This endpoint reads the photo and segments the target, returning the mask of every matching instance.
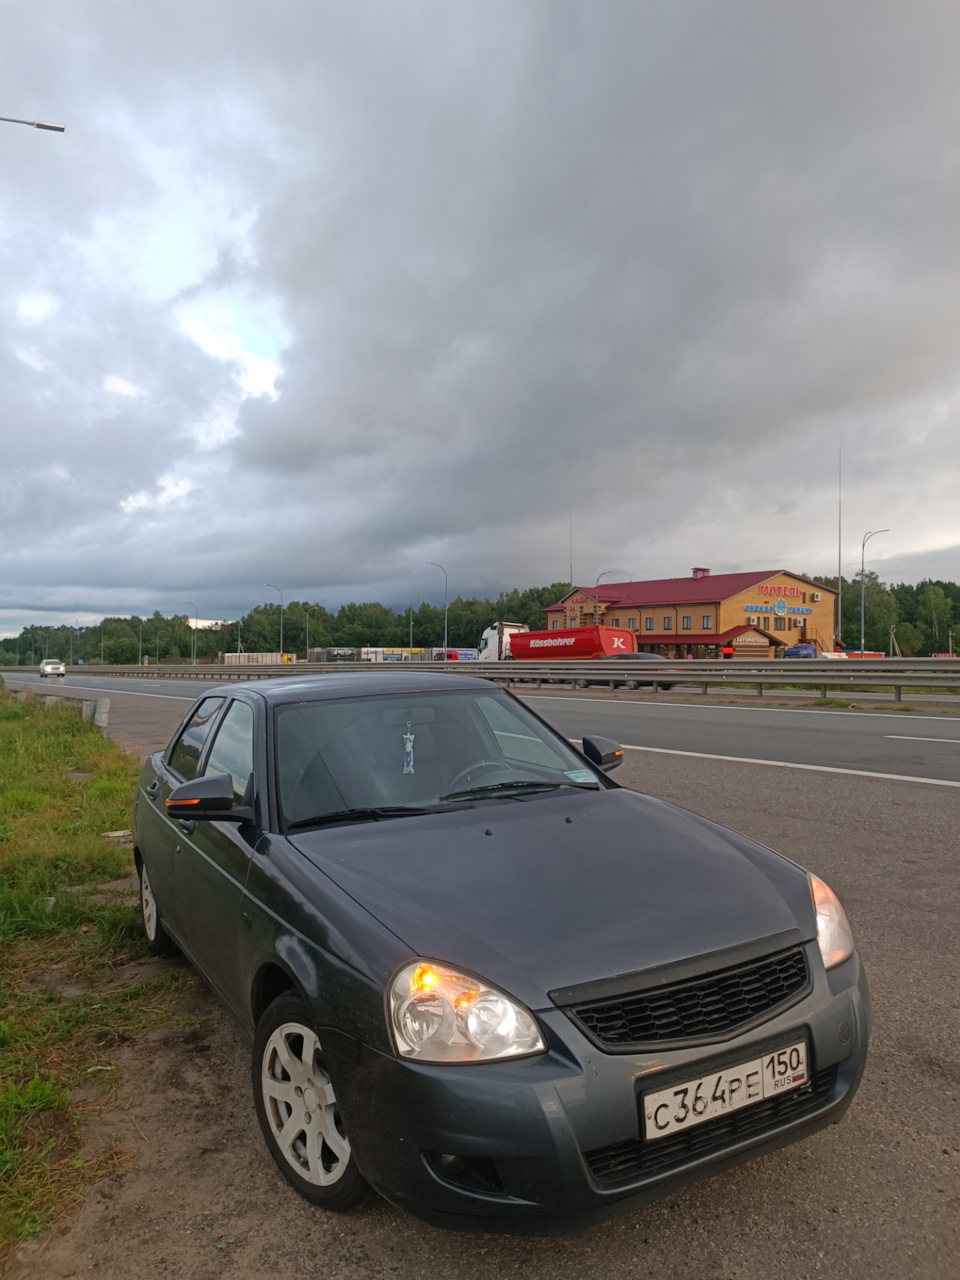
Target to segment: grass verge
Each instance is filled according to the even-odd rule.
[[[37,699],[19,702],[7,695],[0,677],[0,1265],[17,1242],[35,1236],[74,1205],[86,1185],[118,1169],[129,1156],[119,1148],[85,1155],[80,1142],[79,1116],[107,1102],[118,1081],[110,1051],[141,1030],[170,1020],[181,978],[178,971],[126,985],[115,978],[131,960],[147,955],[141,939],[138,908],[122,895],[95,892],[100,885],[127,876],[134,870],[131,849],[103,841],[102,833],[127,827],[138,769],[137,762],[79,716],[79,708],[47,708]]]

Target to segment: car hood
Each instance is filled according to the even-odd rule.
[[[297,849],[417,954],[470,970],[535,1008],[549,1006],[549,991],[671,963],[780,935],[815,938],[815,919],[806,874],[790,862],[739,835],[674,806],[622,789],[610,791],[560,792],[478,803],[468,808],[299,833],[292,840]]]

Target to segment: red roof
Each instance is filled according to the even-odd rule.
[[[580,587],[573,588],[564,601],[576,591],[594,599],[623,608],[639,608],[662,605],[670,605],[718,603],[784,573],[801,581],[812,581],[785,570],[771,570],[748,573],[708,574],[700,577],[674,578],[638,582],[608,583],[601,584],[600,588]],[[562,600],[546,608],[547,612],[562,608]],[[817,583],[810,583],[818,589],[832,590]]]

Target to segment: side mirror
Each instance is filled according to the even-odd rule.
[[[582,740],[583,753],[591,763],[601,768],[603,772],[608,772],[621,764],[623,760],[623,748],[616,742],[608,738],[596,735],[584,736]]]
[[[171,817],[184,820],[204,820],[251,822],[255,819],[252,807],[233,805],[234,790],[232,777],[228,773],[199,778],[176,787],[164,801],[166,812]]]

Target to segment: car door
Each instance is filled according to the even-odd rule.
[[[149,872],[150,882],[164,922],[175,936],[180,933],[174,897],[174,856],[182,835],[180,824],[167,816],[163,803],[175,787],[196,777],[201,756],[212,727],[225,702],[222,696],[204,697],[189,715],[164,753],[156,753],[151,762],[154,770],[153,780],[141,789],[137,798],[136,826],[139,850]]]
[[[175,855],[175,892],[176,914],[185,944],[194,961],[228,1005],[238,1010],[242,1003],[239,975],[240,902],[260,827],[255,823],[199,821],[179,823],[180,837]],[[255,705],[243,698],[233,698],[216,725],[198,776],[229,774],[233,780],[234,806],[257,806],[254,764],[256,717]]]

